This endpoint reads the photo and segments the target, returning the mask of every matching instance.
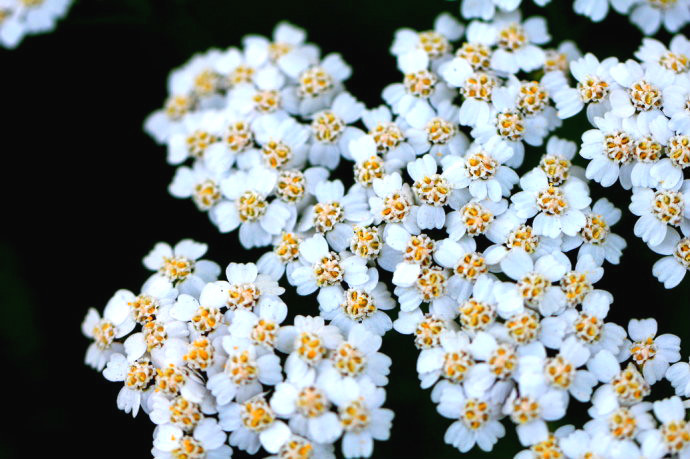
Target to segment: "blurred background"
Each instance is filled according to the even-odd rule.
[[[122,287],[136,291],[148,275],[140,260],[157,241],[176,242],[185,236],[210,243],[209,257],[219,263],[256,261],[261,251],[245,251],[239,246],[236,234],[220,235],[190,201],[177,201],[166,192],[174,170],[165,164],[165,151],[141,131],[144,117],[163,103],[167,72],[206,48],[238,45],[242,36],[249,33],[270,34],[276,22],[286,19],[308,30],[309,38],[326,52],[339,51],[355,70],[347,88],[370,107],[379,105],[382,87],[401,78],[388,51],[395,29],[405,26],[420,30],[431,29],[435,16],[446,10],[458,14],[458,3],[438,0],[350,0],[342,3],[311,0],[241,2],[229,0],[79,0],[53,34],[27,37],[16,51],[0,50],[1,136],[3,198],[0,249],[0,348],[4,389],[0,403],[7,423],[0,433],[0,457],[149,457],[153,426],[141,413],[136,420],[117,410],[115,400],[119,387],[82,364],[88,340],[81,335],[80,324],[89,306],[101,310],[114,291]],[[383,350],[394,359],[386,406],[397,412],[390,442],[376,444],[374,458],[432,458],[459,457],[459,452],[443,443],[443,435],[450,421],[437,414],[427,392],[420,389],[415,370],[417,351],[409,338],[391,332],[385,336]],[[690,280],[667,292],[650,274],[655,257],[632,232],[634,220],[627,211],[614,231],[624,236],[629,244],[620,266],[605,265],[606,274],[599,286],[615,294],[611,318],[624,326],[629,318],[655,316],[662,331],[679,335],[684,341],[683,354],[688,355]],[[529,2],[526,14],[545,14],[555,43],[567,38],[576,41],[582,51],[594,51],[601,58],[616,54],[622,59],[632,56],[642,37],[626,18],[611,12],[605,24],[595,24],[571,12],[571,1],[555,0],[543,11]],[[616,186],[605,191],[593,183],[593,198],[605,195],[621,208],[627,208],[629,194]],[[576,141],[588,126],[582,115],[555,133]],[[300,301],[293,295],[285,297],[292,313],[316,313],[315,298]],[[518,450],[516,437],[510,432],[490,456],[511,457]],[[573,401],[569,422],[579,423],[585,419],[583,406]],[[531,148],[525,165],[533,166],[542,152]],[[474,449],[466,457],[489,457]]]

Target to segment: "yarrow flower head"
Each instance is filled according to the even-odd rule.
[[[191,199],[223,234],[238,230],[238,240],[245,249],[266,248],[256,263],[229,263],[222,279],[220,266],[203,258],[207,245],[185,239],[173,247],[159,242],[143,261],[153,273],[138,293],[119,289],[102,314],[90,309],[81,329],[91,341],[85,362],[121,385],[117,407],[134,415],[143,410],[155,425],[153,454],[157,457],[230,457],[233,448],[255,455],[261,449],[276,458],[333,457],[337,442],[344,457],[372,457],[375,441],[388,441],[394,412],[383,407],[393,359],[380,352],[390,330],[411,337],[420,389],[427,389],[441,416],[452,419],[443,440],[462,452],[492,449],[511,427],[524,449],[516,458],[659,457],[690,454],[690,434],[684,419],[684,398],[690,394],[690,365],[680,361],[680,338],[658,331],[655,319],[630,320],[627,330],[611,321],[612,294],[600,288],[605,263],[619,264],[626,241],[613,231],[623,212],[604,196],[592,202],[589,180],[608,188],[617,182],[634,193],[629,210],[639,217],[633,232],[662,256],[651,271],[667,288],[677,285],[690,267],[689,186],[683,175],[690,162],[690,88],[687,39],[675,37],[669,45],[646,39],[632,60],[581,55],[573,41],[543,47],[551,40],[544,17],[521,18],[520,1],[461,1],[462,15],[476,19],[465,25],[447,13],[439,16],[430,30],[399,29],[390,47],[403,78],[382,90],[383,105],[370,109],[345,87],[352,70],[338,53],[323,55],[298,27],[281,22],[270,37],[247,36],[241,46],[199,54],[171,74],[167,102],[144,123],[153,138],[168,148],[168,162],[177,168],[169,191],[177,198]],[[661,15],[668,29],[681,25],[687,1],[614,1],[614,9],[631,12],[634,23]],[[584,108],[593,127],[577,143],[550,134]],[[566,415],[572,398],[585,405],[591,419],[580,429],[567,425],[552,430]],[[605,15],[609,0],[576,0],[575,9],[596,19]],[[676,397],[652,403],[652,387],[665,377],[675,389]],[[301,301],[283,301],[284,285],[293,286]]]

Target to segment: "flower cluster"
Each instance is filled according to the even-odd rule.
[[[280,457],[334,457],[333,443],[341,438],[344,457],[369,457],[372,453],[374,440],[387,440],[393,413],[383,407],[390,358],[378,352],[382,339],[359,325],[345,329],[326,324],[321,317],[295,316],[293,325],[286,325],[287,307],[279,297],[284,291],[273,278],[259,271],[254,264],[229,264],[225,270],[226,280],[217,280],[221,268],[213,262],[198,259],[206,252],[206,245],[184,239],[174,247],[160,242],[144,259],[145,266],[156,272],[142,285],[139,295],[127,290],[118,290],[105,307],[102,318],[94,308],[89,311],[82,325],[83,333],[94,340],[86,355],[86,363],[102,372],[106,379],[123,384],[117,398],[118,408],[135,416],[141,408],[155,425],[152,455],[162,458],[231,457],[232,446],[254,455],[261,448]]]
[[[668,31],[674,33],[690,22],[690,0],[573,0],[573,9],[577,14],[585,16],[595,22],[599,22],[605,19],[611,7],[618,13],[630,16],[630,20],[645,35],[655,35],[662,27]],[[516,11],[519,7],[523,0],[461,0],[460,11],[462,16],[468,19],[479,18],[486,20],[490,20],[497,14]],[[552,0],[534,0],[535,4],[543,7]]]
[[[620,62],[614,56],[601,61],[590,53],[570,63],[571,73],[577,82],[575,87],[569,86],[566,79],[553,79],[553,91],[560,117],[566,118],[574,115],[586,105],[587,116],[594,128],[583,134],[580,155],[589,161],[585,175],[607,188],[618,181],[624,189],[632,189],[630,211],[639,217],[633,230],[652,250],[665,256],[654,265],[653,273],[666,288],[672,288],[679,284],[690,266],[690,183],[685,178],[685,170],[690,164],[690,44],[685,36],[677,35],[671,41],[669,46],[650,38],[645,38],[635,54],[637,59]]]
[[[1,0],[0,5],[0,45],[6,48],[15,48],[22,41],[25,36],[49,32],[53,30],[57,21],[63,17],[71,5],[72,0]]]
[[[511,424],[525,449],[518,458],[661,457],[668,453],[690,454],[690,427],[685,427],[683,398],[690,394],[690,365],[680,362],[678,337],[658,333],[654,319],[631,320],[627,329],[606,320],[614,296],[594,286],[603,277],[605,263],[618,264],[626,242],[611,230],[622,214],[608,199],[591,200],[588,179],[607,185],[644,180],[649,190],[636,188],[632,209],[642,215],[637,231],[656,249],[679,243],[674,226],[685,228],[683,171],[676,163],[685,153],[661,155],[672,143],[684,153],[684,115],[665,117],[671,105],[685,114],[686,41],[676,38],[671,51],[649,58],[662,45],[648,40],[639,53],[644,64],[583,57],[572,42],[546,48],[551,39],[543,17],[522,18],[519,11],[493,13],[493,7],[520,2],[474,2],[491,8],[490,21],[475,20],[465,25],[446,13],[439,16],[430,31],[399,29],[390,48],[403,77],[382,90],[383,105],[369,109],[343,88],[351,70],[337,53],[323,56],[300,29],[282,22],[271,37],[247,36],[241,49],[213,50],[195,57],[169,77],[169,100],[146,120],[146,130],[168,149],[168,162],[178,167],[169,191],[178,198],[190,198],[223,233],[239,229],[239,241],[245,248],[270,247],[253,265],[229,264],[222,282],[218,265],[201,259],[207,247],[186,239],[173,248],[159,243],[143,261],[154,273],[138,295],[119,290],[101,316],[90,310],[83,332],[94,339],[86,359],[109,379],[126,382],[117,405],[135,414],[140,405],[155,424],[154,456],[230,455],[228,444],[253,454],[261,448],[280,457],[330,457],[339,438],[345,457],[370,457],[374,440],[387,440],[393,413],[382,407],[390,359],[378,352],[383,336],[393,329],[413,338],[421,387],[429,389],[441,415],[453,420],[443,439],[464,453],[476,446],[489,452]],[[581,155],[592,159],[586,171],[572,164],[578,145],[554,134],[563,121],[584,108],[598,129],[585,133]],[[283,325],[289,310],[279,297],[284,280],[302,296],[315,295],[318,317],[295,316],[293,325]],[[562,420],[572,399],[590,405],[591,420],[580,431],[569,425],[552,432],[546,422]],[[666,377],[676,387],[677,397],[650,403],[651,386]],[[690,242],[687,251],[659,262],[666,280],[680,276],[667,265],[690,259]],[[330,174],[346,160],[352,163],[348,173]],[[568,68],[578,85],[570,87]]]

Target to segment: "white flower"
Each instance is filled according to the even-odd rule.
[[[591,256],[596,264],[600,266],[605,260],[613,264],[618,264],[623,250],[627,245],[624,239],[617,234],[611,232],[610,228],[621,219],[621,211],[605,198],[601,198],[595,202],[590,211],[585,210],[586,224],[576,236],[566,236],[563,241],[562,251],[569,251],[579,247],[578,254],[578,260],[586,256]]]
[[[525,218],[535,217],[532,224],[535,234],[550,237],[558,237],[561,233],[570,236],[577,234],[586,224],[586,218],[582,210],[590,204],[591,200],[586,183],[575,177],[571,177],[562,185],[557,187],[549,185],[547,176],[542,169],[535,169],[521,177],[520,184],[523,191],[514,194],[511,198],[515,210],[518,217]]]
[[[425,146],[425,142],[420,142],[416,139],[406,139],[405,130],[407,123],[399,119],[394,120],[390,110],[387,106],[383,105],[364,112],[361,118],[376,149],[372,149],[371,140],[358,138],[360,144],[350,146],[352,156],[358,161],[354,149],[361,150],[360,156],[371,156],[376,153],[383,156],[386,171],[390,173],[406,166],[408,162],[414,159],[416,155],[423,153]]]
[[[474,335],[470,347],[470,351],[476,362],[476,367],[486,367],[480,370],[474,370],[489,380],[484,382],[484,386],[492,386],[498,389],[501,385],[505,388],[511,389],[513,383],[510,378],[514,375],[518,364],[518,358],[517,347],[511,344],[502,342],[500,344],[490,332],[480,331]],[[502,404],[509,393],[504,393],[502,396],[491,402],[498,402]],[[484,389],[481,384],[473,386],[478,389]]]
[[[522,21],[519,10],[508,14],[497,15],[486,32],[491,36],[492,43],[499,47],[493,52],[491,60],[491,67],[495,70],[502,72],[514,74],[521,70],[528,72],[541,67],[544,63],[545,56],[543,50],[537,45],[542,45],[550,41],[551,37],[548,33],[545,19],[541,17],[532,17]]]
[[[320,62],[312,62],[304,57],[305,53],[290,53],[284,57],[282,69],[290,77],[297,80],[295,85],[289,87],[281,93],[285,109],[292,114],[297,114],[306,117],[330,105],[334,97],[342,91],[343,83],[351,76],[351,69],[343,60],[341,55],[336,53],[327,54]]]
[[[609,0],[575,0],[573,4],[574,11],[579,15],[583,15],[595,22],[600,22],[607,16],[609,8]],[[617,4],[623,3],[623,1],[612,1],[615,9]]]
[[[228,330],[229,334],[240,339],[248,339],[255,345],[257,354],[264,352],[269,352],[274,349],[277,342],[277,337],[280,325],[285,320],[287,313],[287,306],[280,299],[264,301],[257,305],[257,313],[242,309],[239,309],[234,312],[231,323]]]
[[[276,310],[270,314],[278,318],[286,313],[284,304],[278,296],[285,292],[274,279],[260,271],[254,263],[241,264],[237,263],[230,263],[225,270],[227,281],[219,281],[209,286],[208,303],[218,307],[227,307],[230,312],[242,310],[258,312],[266,303],[268,308]],[[231,314],[228,318],[232,318]]]
[[[444,379],[434,389],[432,393],[432,400],[438,403],[440,394],[444,392],[449,385],[462,385],[470,394],[482,395],[493,381],[486,366],[475,367],[475,362],[470,350],[470,341],[468,335],[461,331],[444,331],[440,337],[440,346],[422,350],[419,355],[417,362],[417,367],[422,389],[426,389],[436,384],[440,377]]]
[[[287,270],[289,278],[291,272],[299,265],[299,243],[303,240],[303,236],[298,233],[292,232],[290,227],[281,233],[273,238],[273,250],[267,252],[259,258],[256,263],[259,269],[277,281],[281,279],[283,275]]]
[[[602,436],[594,437],[585,430],[576,430],[559,439],[559,443],[561,448],[567,457],[577,458],[578,459],[590,457],[606,457],[607,454],[610,454],[611,446],[608,442],[602,440]]]
[[[566,307],[567,299],[562,289],[551,284],[561,281],[570,268],[570,263],[567,257],[561,252],[555,252],[541,257],[535,261],[523,250],[515,249],[501,260],[500,265],[503,272],[518,283],[507,282],[497,287],[496,296],[502,310],[520,312],[514,305],[515,291],[522,300],[525,305],[539,310],[541,314],[545,316],[558,314]]]
[[[174,248],[164,242],[157,243],[152,250],[143,260],[144,266],[149,270],[157,272],[149,278],[142,289],[146,291],[147,285],[159,278],[163,278],[178,289],[179,293],[186,293],[194,296],[199,294],[206,283],[215,280],[220,272],[220,268],[216,263],[206,260],[199,260],[206,252],[207,248],[206,244],[196,242],[190,239],[184,239],[177,243]]]
[[[270,169],[301,168],[306,161],[308,150],[307,142],[309,138],[309,132],[308,128],[300,124],[291,117],[272,115],[268,115],[260,117],[252,123],[256,140],[262,149],[246,153],[253,153],[257,155],[257,163],[262,162],[265,167]]]
[[[275,385],[282,381],[280,358],[271,352],[258,355],[256,347],[252,342],[246,339],[226,335],[222,340],[223,348],[228,355],[221,371],[209,377],[207,386],[214,396],[219,406],[224,406],[235,400],[241,403],[262,392],[262,385]]]
[[[560,138],[556,136],[550,136],[546,146],[546,154],[542,156],[539,162],[539,167],[546,173],[549,183],[553,185],[561,185],[572,175],[584,180],[585,178],[585,172],[581,167],[571,164],[577,150],[577,146],[574,142]]]
[[[243,44],[245,48],[244,54],[245,58],[250,60],[246,63],[255,67],[259,67],[268,61],[276,62],[280,66],[284,63],[284,56],[292,53],[297,54],[304,53],[306,58],[307,53],[319,52],[313,46],[305,43],[307,34],[305,30],[287,22],[283,21],[275,25],[271,39],[257,35],[249,35],[243,38]]]
[[[415,146],[417,154],[429,153],[440,163],[441,159],[449,155],[462,155],[465,151],[469,142],[467,136],[459,130],[455,122],[458,117],[459,108],[449,100],[441,100],[433,110],[418,110],[409,113],[405,120],[412,126],[404,132],[405,136],[411,144]]]
[[[401,28],[396,31],[393,43],[390,50],[392,54],[398,58],[418,49],[424,50],[428,55],[430,59],[440,60],[448,56],[452,50],[450,43],[459,39],[462,35],[465,27],[454,17],[447,13],[442,13],[435,19],[433,30],[418,32],[408,28]]]
[[[372,186],[375,194],[369,198],[369,203],[374,223],[378,224],[384,221],[388,223],[401,223],[411,230],[417,229],[416,216],[416,210],[413,218],[407,218],[413,214],[414,206],[413,208],[414,201],[412,193],[408,184],[404,184],[399,173],[396,172],[380,178],[374,178]]]
[[[405,335],[414,334],[415,341],[415,346],[419,349],[426,349],[440,345],[440,338],[442,333],[447,330],[455,330],[459,328],[457,324],[452,320],[431,314],[424,314],[418,307],[410,312],[400,311],[398,318],[394,322],[394,329],[400,333]]]
[[[665,377],[675,389],[675,393],[680,396],[687,397],[690,392],[690,364],[686,362],[679,362],[670,366],[665,375]]]
[[[314,228],[318,234],[323,234],[331,247],[338,252],[348,248],[353,235],[352,223],[367,225],[372,218],[367,201],[366,189],[358,184],[353,185],[346,194],[343,183],[339,180],[328,181],[324,180],[315,185],[313,192],[318,203],[307,208],[302,216],[298,229],[303,232]]]
[[[82,333],[93,340],[86,352],[85,363],[91,367],[99,371],[103,369],[113,353],[118,353],[123,351],[122,343],[115,341],[129,334],[134,328],[136,324],[132,312],[125,299],[130,297],[131,292],[124,290],[119,290],[108,302],[104,310],[103,318],[94,308],[90,308],[81,325]]]
[[[130,363],[121,353],[113,353],[110,358],[103,372],[106,379],[113,382],[125,382],[117,397],[117,407],[127,413],[131,412],[133,417],[137,416],[140,406],[146,407],[148,399],[152,392],[152,385],[156,369],[148,359],[143,359]]]
[[[373,450],[373,440],[385,441],[389,438],[391,425],[394,415],[392,411],[381,407],[385,399],[385,391],[381,388],[376,387],[369,379],[363,378],[356,381],[347,377],[338,387],[328,391],[328,396],[338,408],[340,421],[343,428],[342,449],[343,454],[346,458],[363,457],[371,457]]]
[[[659,120],[664,129],[666,150],[665,151],[668,157],[660,159],[651,168],[650,173],[655,183],[658,183],[660,187],[668,189],[676,189],[682,186],[684,175],[684,171],[690,164],[690,148],[688,147],[690,139],[687,135],[675,135],[671,136],[672,132],[666,124],[666,118],[660,115],[656,121]]]
[[[504,413],[509,415],[512,421],[517,425],[516,429],[521,445],[529,446],[545,440],[549,437],[548,428],[545,421],[552,421],[560,419],[565,415],[567,398],[560,391],[553,389],[547,389],[537,386],[520,386],[520,392],[513,391],[506,402],[504,409]]]
[[[587,364],[587,369],[605,384],[597,388],[592,397],[592,406],[589,410],[590,415],[594,417],[608,416],[623,406],[639,406],[643,412],[649,409],[641,407],[645,404],[638,403],[650,393],[650,386],[631,361],[622,371],[617,357],[605,348],[592,356]],[[619,422],[626,419],[622,418]]]
[[[388,384],[388,376],[392,362],[389,357],[379,352],[382,342],[382,337],[371,332],[362,325],[358,324],[352,327],[343,341],[332,351],[328,360],[323,360],[319,369],[320,373],[319,377],[328,389],[337,390],[343,382],[343,378],[369,378],[376,386],[384,386]]]
[[[644,456],[653,459],[658,459],[673,454],[680,458],[684,459],[690,457],[690,426],[688,426],[685,419],[686,409],[682,400],[676,396],[661,400],[655,401],[653,405],[653,412],[657,419],[663,424],[657,429],[652,430],[642,439],[642,449]]]
[[[191,198],[199,211],[208,212],[212,222],[214,221],[214,213],[217,206],[224,201],[220,186],[225,174],[207,168],[202,161],[196,161],[192,167],[182,166],[177,168],[173,179],[168,188],[170,194],[176,198],[183,199],[187,199]]]
[[[227,437],[215,419],[205,418],[198,423],[190,436],[181,429],[171,424],[158,425],[154,432],[154,448],[152,452],[155,459],[172,459],[181,454],[191,454],[201,452],[214,459],[231,458],[232,450],[226,443]]]
[[[686,0],[680,0],[669,3],[659,3],[652,0],[634,0],[627,3],[632,4],[632,8],[630,12],[630,20],[634,24],[646,35],[654,35],[658,31],[662,24],[668,32],[674,33],[690,21],[690,3]]]
[[[477,123],[471,133],[475,140],[483,144],[488,144],[493,139],[505,142],[513,149],[514,155],[507,161],[506,165],[512,167],[520,167],[524,158],[524,142],[533,146],[541,146],[548,133],[560,125],[561,121],[557,116],[554,108],[545,103],[546,99],[545,89],[536,83],[522,83],[512,76],[506,85],[493,90],[491,111],[486,121]],[[531,92],[534,88],[543,96],[533,98]],[[526,94],[522,94],[523,86],[526,90]],[[536,101],[529,104],[527,99]]]
[[[444,436],[444,442],[457,448],[461,452],[465,453],[477,445],[482,451],[491,451],[498,440],[505,435],[505,428],[498,420],[497,408],[490,400],[486,400],[482,395],[471,392],[466,393],[461,385],[445,385],[437,409],[442,416],[455,420],[447,430]]]
[[[587,117],[591,123],[610,109],[609,97],[611,90],[619,86],[610,74],[611,68],[619,63],[618,59],[614,57],[607,58],[600,62],[597,57],[590,53],[570,63],[570,70],[577,83],[575,88],[560,85],[549,88],[557,108],[559,117],[564,119],[573,116],[581,111],[584,105],[587,105]],[[609,0],[583,0],[587,1],[600,1],[605,3]],[[565,79],[557,81],[566,83]],[[577,0],[576,5],[582,1]]]
[[[442,65],[439,69],[440,74],[449,86],[459,88],[464,100],[460,107],[458,118],[460,124],[473,127],[487,123],[490,117],[492,96],[494,90],[499,83],[497,77],[490,73],[482,72],[476,72],[467,60],[461,57],[456,57]]]
[[[612,457],[619,459],[627,457],[643,457],[635,440],[637,438],[642,439],[654,426],[654,422],[649,412],[651,404],[647,402],[636,403],[629,406],[622,406],[617,403],[615,396],[610,391],[610,385],[605,385],[596,390],[592,400],[592,406],[588,413],[594,418],[586,424],[586,428],[590,435],[602,443],[608,445],[609,449],[613,452]]]
[[[478,0],[462,0],[460,10],[463,17],[468,19],[475,18],[480,18],[486,21],[491,20],[494,16],[497,10],[505,12],[513,11],[520,6],[521,0],[490,0],[486,1]],[[539,1],[534,3],[544,4],[549,2],[548,1]]]
[[[635,53],[635,57],[650,66],[660,66],[679,75],[687,74],[690,69],[688,59],[690,55],[690,41],[683,35],[678,34],[671,39],[668,49],[664,44],[657,40],[650,38],[643,38],[641,45]]]
[[[349,333],[356,324],[361,324],[368,330],[377,335],[382,336],[393,327],[392,320],[384,311],[393,309],[396,305],[384,283],[379,282],[379,276],[376,268],[369,268],[368,272],[369,280],[363,284],[345,291],[340,287],[329,290],[328,294],[320,295],[318,299],[322,316],[336,326],[345,334]]]
[[[129,362],[133,362],[143,357],[148,352],[151,356],[151,358],[158,367],[168,351],[166,347],[171,341],[175,347],[180,343],[184,343],[186,348],[185,338],[190,334],[186,323],[178,320],[172,320],[167,317],[160,317],[156,320],[147,322],[142,327],[141,331],[131,335],[124,341],[124,348]],[[178,299],[178,301],[184,301],[188,298],[193,298],[183,293]],[[183,357],[180,353],[179,358]]]
[[[423,302],[430,304],[429,310],[434,315],[447,319],[457,316],[457,311],[454,298],[457,292],[455,286],[448,284],[448,272],[440,267],[432,265],[424,267],[414,264],[401,263],[405,267],[396,274],[395,282],[397,286],[394,291],[400,305],[401,312],[410,312],[418,309]]]
[[[276,347],[280,351],[289,355],[285,363],[285,370],[289,381],[298,381],[302,379],[313,379],[315,369],[327,356],[329,352],[337,348],[343,338],[338,328],[332,325],[325,325],[323,317],[295,316],[294,326],[282,326],[279,332]]]
[[[269,115],[285,115],[285,106],[281,90],[284,88],[286,80],[284,75],[274,65],[267,65],[260,69],[243,66],[230,74],[230,79],[236,79],[227,93],[224,101],[226,106],[251,122],[258,117]]]
[[[563,341],[558,353],[554,356],[548,358],[544,346],[528,346],[520,356],[518,366],[518,379],[521,388],[534,385],[543,387],[546,391],[549,387],[562,392],[567,400],[568,394],[580,402],[589,402],[593,387],[598,383],[597,378],[585,369],[579,368],[586,364],[590,356],[590,351],[572,335]]]
[[[151,421],[155,424],[160,426],[165,425],[172,425],[186,432],[191,432],[205,417],[202,411],[202,405],[191,401],[182,396],[177,396],[169,399],[160,392],[154,392],[150,397],[149,402],[149,406],[151,410],[149,414]]]
[[[559,349],[566,333],[567,321],[561,316],[540,318],[538,312],[528,308],[520,312],[514,314],[506,319],[505,323],[497,325],[491,329],[491,333],[504,342],[510,343],[516,346],[523,345],[535,342],[540,342],[546,347],[550,349]],[[500,305],[505,292],[498,292],[497,297]]]
[[[452,270],[452,274],[448,279],[448,283],[451,287],[455,299],[461,302],[469,298],[473,288],[476,289],[475,298],[482,302],[493,302],[492,297],[486,289],[488,287],[490,291],[493,280],[484,276],[488,271],[484,256],[476,250],[476,243],[474,239],[468,238],[463,238],[456,242],[451,239],[445,239],[436,243],[436,249],[433,254],[433,259],[441,266]],[[482,286],[477,286],[480,280],[483,282]]]
[[[472,144],[463,156],[448,156],[442,160],[444,175],[458,188],[468,187],[471,196],[478,200],[489,199],[497,203],[503,197],[509,196],[511,188],[520,180],[517,175],[511,168],[502,165],[513,156],[513,150],[504,143],[493,138],[488,144],[482,145],[476,143]]]
[[[330,291],[335,291],[340,288],[340,284],[343,280],[352,288],[366,283],[368,279],[366,260],[346,252],[337,253],[330,251],[327,241],[322,235],[317,234],[299,243],[299,253],[303,260],[302,265],[294,269],[288,276],[288,281],[296,287],[298,295],[307,295],[319,289],[325,296]]]
[[[407,170],[409,174],[414,181],[412,188],[420,204],[417,214],[417,224],[420,229],[442,228],[445,222],[445,212],[443,208],[448,202],[452,190],[454,186],[447,178],[448,173],[437,174],[437,163],[429,153],[421,158],[407,164]]]
[[[621,326],[604,320],[608,313],[614,297],[606,291],[596,290],[585,297],[582,303],[582,308],[580,312],[573,308],[564,312],[562,316],[568,323],[566,330],[566,336],[574,336],[590,350],[591,355],[597,354],[600,350],[604,349],[614,355],[618,354],[627,334]]]
[[[398,57],[398,66],[405,75],[402,83],[394,83],[387,86],[382,93],[383,100],[391,107],[393,113],[397,114],[406,120],[410,117],[418,117],[422,114],[433,114],[433,107],[437,107],[440,102],[452,98],[453,91],[432,71],[428,70],[430,62],[429,54],[424,49],[417,49]]]
[[[348,157],[349,144],[356,136],[361,134],[360,130],[350,126],[360,118],[365,108],[363,103],[359,102],[350,94],[342,91],[333,101],[330,107],[313,115],[311,125],[313,142],[310,144],[308,157],[310,162],[315,165],[321,165],[333,170],[339,163],[341,155]]]
[[[675,78],[673,73],[661,67],[648,66],[644,68],[641,64],[633,60],[629,60],[617,64],[610,69],[610,74],[621,87],[612,90],[610,96],[611,110],[614,115],[623,118],[637,116],[638,122],[647,123],[661,113],[668,88],[672,88]]]
[[[432,260],[432,256],[436,246],[436,242],[426,234],[422,233],[415,227],[411,228],[412,232],[404,225],[394,223],[385,225],[383,233],[383,238],[385,242],[382,252],[382,258],[378,262],[383,268],[394,272],[393,283],[398,286],[398,280],[400,276],[417,275],[422,267],[431,265]],[[414,265],[421,268],[418,269],[408,265]],[[392,264],[392,269],[390,269],[389,263]]]
[[[656,192],[652,189],[639,187],[634,188],[631,203],[629,207],[631,212],[640,217],[635,224],[634,233],[651,247],[659,246],[667,237],[671,237],[669,233],[675,231],[673,227],[679,227],[686,234],[690,229],[690,207],[685,204],[690,201],[690,181],[687,181],[679,191],[662,189]]]
[[[561,237],[553,238],[537,235],[531,225],[526,224],[527,219],[518,217],[514,209],[510,208],[495,219],[485,234],[488,239],[495,243],[484,250],[485,262],[489,265],[497,265],[508,254],[512,251],[518,249],[524,250],[534,259],[561,249]]]
[[[496,217],[498,217],[508,209],[508,200],[502,199],[495,201],[488,199],[482,199],[472,198],[469,189],[461,189],[454,192],[449,201],[450,207],[455,210],[449,213],[446,220],[446,227],[449,237],[455,241],[465,236],[473,238],[486,233],[490,231]]]
[[[660,259],[653,265],[652,272],[655,277],[668,289],[673,288],[679,284],[683,279],[690,266],[690,238],[686,237],[681,239],[677,232],[673,230],[668,232],[665,239],[659,245],[651,248],[656,252],[666,256]]]
[[[293,432],[304,436],[317,443],[333,443],[339,438],[342,432],[342,427],[337,414],[330,410],[331,403],[320,381],[314,381],[314,373],[308,378],[302,378],[283,382],[277,385],[270,401],[270,406],[278,416],[289,419],[289,426]]]
[[[19,45],[26,35],[30,35],[50,32],[54,29],[58,20],[65,16],[72,3],[72,0],[45,0],[36,2],[28,1],[4,1],[1,6],[3,10],[3,17],[0,23],[0,45],[6,48],[12,49]]]
[[[269,203],[267,199],[277,182],[277,173],[257,165],[248,171],[237,171],[226,178],[221,183],[221,190],[227,199],[214,207],[210,215],[221,232],[230,232],[240,227],[239,233],[240,241],[245,248],[259,247],[269,245],[273,236],[278,235],[287,225],[290,219],[294,219],[296,212],[295,208],[277,199]]]
[[[217,138],[204,149],[203,162],[210,171],[217,173],[225,173],[229,171],[235,162],[240,169],[250,169],[257,154],[251,151],[255,149],[254,132],[248,120],[243,116],[237,113],[230,107],[216,115],[220,119],[216,122],[220,125],[216,133]]]
[[[594,122],[597,128],[585,132],[582,136],[583,143],[579,154],[590,161],[586,170],[586,176],[606,187],[610,186],[619,180],[624,188],[629,189],[631,181],[630,177],[633,166],[635,144],[634,139],[627,131],[627,119],[618,117],[612,112],[608,112],[602,117],[597,117]]]
[[[223,57],[222,53],[215,48],[205,53],[195,55],[181,67],[172,71],[168,78],[168,86],[169,95],[163,108],[152,113],[145,121],[144,128],[158,143],[164,143],[171,135],[184,129],[184,119],[195,110],[221,108],[223,98],[217,93],[221,89],[222,78],[216,70],[216,65]]]
[[[663,334],[656,337],[657,329],[656,320],[650,318],[641,320],[633,319],[629,321],[628,330],[631,342],[622,350],[621,355],[625,357],[631,356],[633,361],[640,367],[645,378],[650,385],[663,378],[670,364],[680,360],[680,338],[671,334]]]
[[[309,451],[310,458],[317,459],[335,459],[335,456],[333,452],[333,445],[329,444],[319,444],[308,440],[302,437],[296,435],[292,435],[288,439],[280,448],[277,454],[269,456],[265,459],[280,459],[294,456],[298,457],[306,451]]]
[[[168,153],[167,158],[168,163],[174,165],[181,164],[190,158],[206,160],[206,151],[214,144],[219,141],[222,130],[223,119],[221,113],[214,111],[204,111],[190,114],[182,120],[182,129],[172,134],[167,140]],[[228,167],[233,163],[230,161]]]
[[[219,407],[219,424],[224,431],[231,432],[229,439],[230,444],[252,455],[256,453],[262,445],[268,453],[276,453],[289,438],[291,434],[289,427],[283,422],[276,419],[276,416],[262,393],[242,403],[232,403],[228,405]]]
[[[682,134],[679,139],[685,138],[684,136],[690,135],[690,110],[687,109],[687,104],[690,99],[690,86],[687,81],[688,75],[677,76],[678,82],[667,90],[663,109],[664,113],[670,120],[668,123],[669,127],[678,133]],[[679,165],[687,161],[681,154],[677,154]]]

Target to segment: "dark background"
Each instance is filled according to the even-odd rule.
[[[309,30],[309,40],[319,44],[324,52],[340,51],[355,70],[347,87],[370,107],[380,104],[380,90],[400,77],[388,52],[396,28],[406,26],[421,30],[431,28],[436,15],[443,11],[458,12],[458,2],[419,0],[326,2],[320,1],[146,0],[81,0],[52,34],[28,37],[16,51],[0,50],[1,125],[0,148],[4,161],[0,183],[3,194],[0,251],[0,376],[4,387],[0,400],[4,425],[0,431],[0,457],[47,456],[129,457],[150,455],[152,425],[143,414],[135,420],[116,409],[115,398],[119,387],[82,364],[88,341],[81,335],[80,324],[89,306],[101,309],[117,288],[136,290],[147,276],[140,259],[159,240],[173,243],[186,236],[210,243],[210,257],[224,265],[231,261],[254,261],[259,253],[242,250],[235,234],[221,236],[190,201],[176,201],[165,190],[174,172],[164,161],[165,152],[141,131],[144,117],[163,103],[167,72],[208,47],[237,45],[246,33],[270,34],[275,23],[285,18]],[[391,332],[384,339],[384,351],[394,359],[386,406],[397,412],[390,442],[376,444],[374,457],[457,457],[460,453],[443,443],[443,435],[450,422],[437,414],[427,392],[419,389],[415,368],[417,353],[410,339]],[[616,298],[611,317],[624,325],[630,317],[656,316],[662,330],[690,339],[688,306],[689,280],[672,291],[665,291],[650,274],[655,257],[632,232],[633,219],[627,212],[615,230],[629,241],[620,267],[606,266],[606,276],[599,286],[611,290]],[[613,12],[605,24],[594,24],[570,12],[570,2],[556,0],[544,12],[556,41],[573,38],[583,51],[595,51],[601,58],[615,53],[622,58],[629,57],[640,41],[639,31]],[[494,451],[493,457],[510,457],[516,452],[517,441],[511,432]],[[581,115],[557,133],[576,140],[587,126]],[[627,207],[628,194],[616,186],[604,191],[620,207]],[[288,297],[288,305],[299,312],[316,313],[315,299],[299,306]],[[573,401],[574,423],[584,419],[582,405]],[[534,165],[541,152],[529,150],[527,164]],[[593,196],[603,196],[602,189],[593,183]],[[486,457],[474,449],[467,457]],[[530,2],[529,13],[537,11]]]

